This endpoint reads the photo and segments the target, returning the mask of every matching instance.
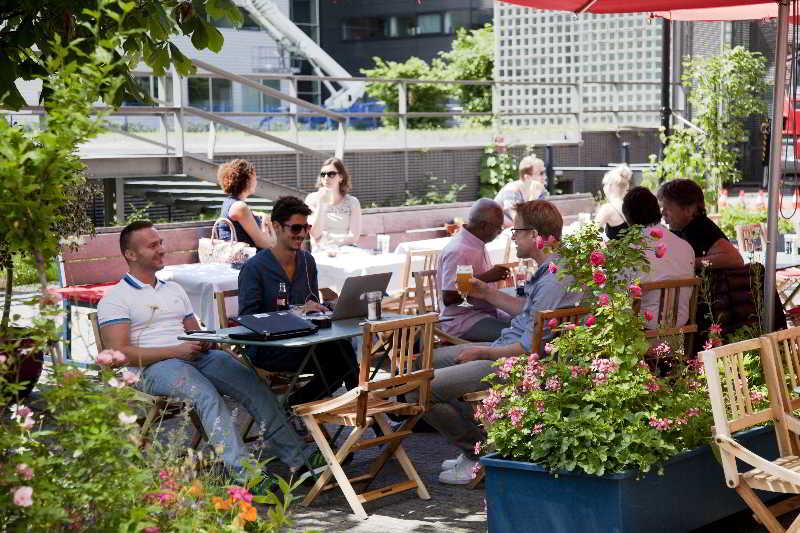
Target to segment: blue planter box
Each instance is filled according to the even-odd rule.
[[[557,478],[537,464],[502,459],[493,454],[480,458],[486,472],[486,498],[490,533],[526,533],[530,532],[565,533],[586,533],[681,532],[695,529],[745,509],[745,505],[733,489],[726,486],[721,466],[708,445],[677,455],[665,464],[662,477],[652,472],[637,481],[635,470],[604,476],[594,476],[573,472],[560,472]],[[760,427],[738,434],[737,438],[742,444],[765,458],[774,459],[778,454],[773,427]],[[781,495],[770,493],[758,493],[773,500]]]

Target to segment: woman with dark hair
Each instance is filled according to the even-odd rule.
[[[703,191],[696,183],[688,179],[676,179],[662,184],[657,193],[658,200],[661,205],[661,213],[670,230],[690,244],[695,252],[695,267],[706,266],[712,268],[734,268],[743,266],[744,262],[739,252],[716,224],[707,217],[705,207]]]
[[[335,158],[325,160],[321,168],[317,184],[318,190],[306,196],[305,202],[312,210],[312,214],[309,218],[309,222],[312,226],[310,233],[313,248],[331,245],[339,246],[356,244],[361,234],[361,208],[359,200],[348,193],[351,188],[351,178],[342,160]]]
[[[243,159],[235,159],[220,165],[217,176],[219,185],[228,196],[224,201],[221,210],[220,217],[229,219],[235,228],[237,240],[246,243],[259,249],[265,249],[273,247],[275,243],[275,234],[269,221],[264,217],[255,215],[246,203],[246,199],[256,191],[256,174],[254,166],[248,161]],[[229,227],[223,224],[218,229],[220,238],[224,240],[231,240]]]

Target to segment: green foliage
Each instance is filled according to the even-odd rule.
[[[0,20],[4,21],[0,34],[0,106],[17,109],[26,104],[14,83],[16,79],[45,79],[60,73],[58,66],[65,63],[82,62],[99,48],[103,50],[112,83],[104,87],[100,95],[110,103],[120,104],[123,99],[148,99],[132,78],[131,72],[141,60],[151,67],[156,76],[162,76],[172,63],[181,75],[189,75],[195,71],[190,61],[169,39],[177,33],[189,36],[194,47],[219,52],[223,41],[221,33],[208,22],[209,18],[226,18],[240,25],[243,19],[233,0],[146,0],[105,2],[100,9],[96,0],[41,0],[34,2],[5,2],[0,4]],[[59,43],[74,43],[63,57]],[[49,98],[50,90],[46,86],[43,95],[45,101]],[[117,84],[116,77],[121,77],[125,83]],[[108,46],[112,40],[120,46]],[[98,17],[102,10],[107,15]]]
[[[10,414],[5,406],[0,419],[0,531],[109,531],[132,532],[157,527],[163,532],[230,531],[276,531],[292,524],[288,513],[300,482],[277,478],[278,489],[253,495],[249,491],[264,480],[260,465],[252,466],[244,487],[231,486],[225,478],[213,472],[214,452],[201,455],[175,447],[152,445],[145,456],[139,447],[141,436],[135,413],[142,414],[145,406],[136,399],[136,394],[128,384],[136,380],[134,375],[98,366],[87,372],[68,366],[56,366],[52,384],[42,390],[41,401],[47,405],[47,412],[38,414],[21,404],[15,405]],[[11,387],[0,377],[0,405],[7,405]],[[0,363],[1,377],[11,363],[7,361]],[[23,493],[28,491],[29,503],[18,499]],[[174,434],[185,439],[185,434],[179,427]],[[251,496],[257,510],[246,500]]]
[[[494,32],[491,24],[486,24],[483,28],[473,30],[459,29],[449,51],[440,52],[439,57],[433,61],[432,68],[439,71],[438,77],[442,79],[455,80],[493,80],[494,54]],[[450,86],[453,94],[458,100],[465,111],[478,112],[492,112],[492,90],[491,85],[463,85],[457,84]],[[469,122],[480,125],[490,125],[493,119],[487,117],[472,117]]]
[[[735,226],[739,224],[767,223],[767,212],[763,210],[752,211],[740,205],[729,205],[719,210],[720,219],[719,224],[720,229],[731,239],[735,238],[736,234]],[[783,218],[779,218],[778,223],[779,232],[784,234],[795,232],[791,221]]]
[[[440,204],[457,202],[457,194],[466,187],[462,184],[451,184],[446,193],[440,192],[439,188],[437,185],[438,178],[433,176],[429,178],[428,191],[421,197],[416,197],[406,190],[406,199],[402,205],[410,206],[419,205]]]
[[[662,134],[662,142],[668,141],[661,161],[656,163],[655,156],[650,156],[656,167],[644,175],[650,184],[676,178],[688,178],[697,182],[705,191],[706,205],[712,209],[716,209],[718,192],[724,182],[739,182],[743,176],[737,164],[741,154],[741,145],[749,141],[744,122],[749,116],[766,113],[766,104],[763,97],[766,91],[766,61],[762,55],[737,46],[724,52],[720,55],[707,58],[698,57],[684,60],[683,84],[689,89],[689,100],[695,110],[693,121],[700,130],[676,128],[667,140]]]
[[[518,179],[518,163],[508,149],[502,136],[496,136],[491,144],[486,146],[480,162],[481,167],[480,174],[480,191],[481,197],[494,198],[503,186],[508,183]]]
[[[386,61],[378,57],[372,57],[375,64],[373,69],[361,69],[363,75],[370,77],[397,79],[417,79],[434,80],[438,79],[438,73],[425,61],[416,57],[411,57],[404,62]],[[444,85],[433,83],[415,83],[407,85],[407,112],[445,112],[448,95],[448,90]],[[399,93],[397,84],[390,82],[374,82],[367,85],[366,91],[368,95],[385,103],[387,112],[399,112]],[[446,118],[434,118],[423,117],[408,119],[408,127],[413,128],[434,128],[443,127],[446,122]],[[386,117],[381,120],[387,125],[396,127],[399,123],[399,119],[392,117]]]
[[[657,376],[661,358],[673,358],[673,348],[664,343],[654,350],[655,358],[649,366],[644,360],[649,344],[643,333],[643,318],[634,313],[631,284],[638,284],[633,273],[648,270],[645,250],[658,245],[656,235],[643,236],[641,228],[634,228],[603,248],[599,227],[586,225],[579,232],[565,238],[560,248],[559,275],[574,290],[583,290],[584,301],[596,311],[582,324],[561,324],[559,337],[545,347],[548,358],[535,354],[497,361],[497,370],[487,378],[492,384],[490,395],[481,406],[479,414],[488,425],[488,441],[503,457],[539,463],[552,471],[581,471],[588,474],[602,475],[632,469],[644,474],[680,451],[705,443],[709,437],[710,415],[696,360],[683,365],[678,357],[668,376]]]

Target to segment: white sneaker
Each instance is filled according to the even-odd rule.
[[[452,459],[444,460],[441,464],[441,470],[452,470],[455,466],[466,458],[462,452],[456,459]]]
[[[452,485],[468,485],[474,478],[473,470],[478,463],[478,461],[472,461],[465,457],[465,458],[452,469],[441,472],[438,479],[440,483]]]

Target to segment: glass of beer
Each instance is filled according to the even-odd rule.
[[[458,293],[464,300],[457,306],[469,308],[474,306],[467,301],[467,298],[471,290],[470,280],[473,276],[473,269],[471,265],[458,265],[456,275],[456,284]]]

